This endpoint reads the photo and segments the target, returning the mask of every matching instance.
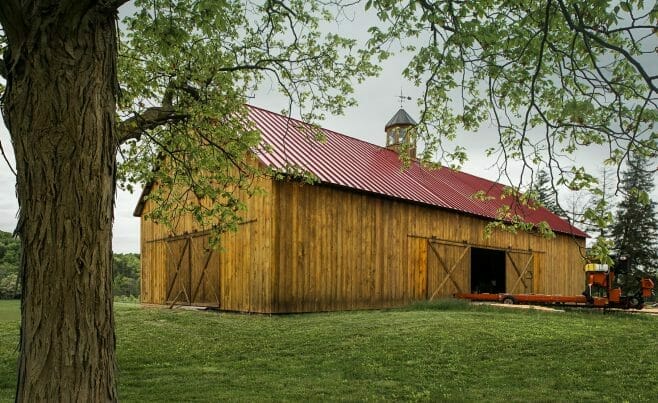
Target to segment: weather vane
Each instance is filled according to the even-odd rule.
[[[401,109],[403,108],[403,104],[405,100],[412,100],[412,98],[408,96],[403,95],[402,89],[401,88],[400,95],[395,97],[399,98],[400,103],[400,107]]]

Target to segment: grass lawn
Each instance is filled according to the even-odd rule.
[[[134,304],[116,303],[119,368],[119,395],[124,402],[240,401],[288,400],[297,401],[339,400],[416,401],[654,401],[658,395],[658,318],[646,315],[592,311],[557,313],[471,306],[460,303],[423,304],[410,309],[276,316],[247,315],[146,308]],[[0,401],[12,401],[17,351],[18,319],[11,311],[19,306],[0,301]]]
[[[20,300],[0,300],[0,323],[16,321],[20,320]]]
[[[13,401],[16,367],[18,339],[18,331],[20,324],[20,301],[16,300],[0,300],[0,402]]]

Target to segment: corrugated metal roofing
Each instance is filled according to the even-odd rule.
[[[317,141],[310,126],[300,121],[256,107],[249,106],[249,117],[261,132],[263,145],[255,152],[263,164],[275,169],[295,168],[309,172],[321,182],[357,190],[461,212],[494,220],[499,209],[507,204],[528,222],[537,223],[544,221],[556,232],[583,237],[588,236],[558,216],[543,208],[531,209],[518,205],[510,198],[500,199],[504,185],[449,168],[429,169],[414,161],[405,170],[397,154],[391,150],[323,128],[319,129],[325,141]],[[491,197],[486,200],[475,199],[473,195],[481,190]]]

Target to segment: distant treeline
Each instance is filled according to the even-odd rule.
[[[116,296],[129,296],[138,297],[140,292],[140,255],[135,253],[117,254],[116,252],[113,256],[113,294]]]
[[[19,240],[13,237],[11,233],[0,231],[0,299],[14,299],[20,297],[20,287],[18,271],[20,259],[20,244]]]
[[[0,299],[13,299],[20,298],[20,282],[19,273],[20,251],[20,241],[7,232],[0,231]],[[113,273],[114,283],[113,292],[115,296],[139,296],[140,268],[140,258],[139,254],[131,253],[125,254],[114,254],[113,263]]]

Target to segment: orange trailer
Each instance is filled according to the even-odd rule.
[[[605,308],[610,307],[628,309],[641,309],[644,305],[644,301],[654,294],[654,282],[649,278],[643,278],[640,282],[641,291],[633,295],[623,295],[621,287],[613,287],[614,281],[614,272],[608,269],[606,265],[588,264],[585,271],[586,285],[585,291],[580,295],[569,296],[538,294],[480,293],[456,293],[453,297],[478,301],[489,301],[509,304],[568,305]]]

